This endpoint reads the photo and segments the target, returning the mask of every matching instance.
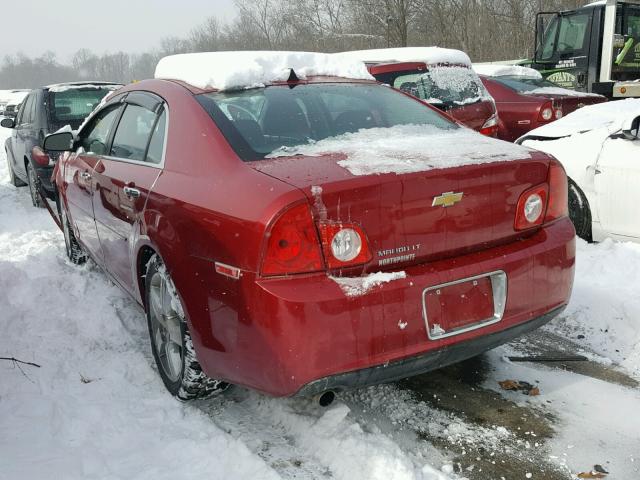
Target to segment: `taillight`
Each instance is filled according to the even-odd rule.
[[[559,218],[568,216],[568,183],[566,174],[564,168],[558,161],[554,159],[550,163],[548,175],[549,193],[549,197],[545,223]]]
[[[494,114],[485,122],[479,131],[482,134],[488,136],[496,136],[498,131],[498,124],[499,122],[497,114]]]
[[[548,187],[546,183],[532,188],[524,192],[520,197],[518,201],[514,226],[515,230],[523,230],[541,225],[545,218],[545,212],[547,208],[548,192]]]
[[[306,202],[292,207],[284,211],[273,224],[268,235],[267,244],[263,260],[261,273],[266,276],[282,275],[313,272],[323,269],[322,257],[318,238],[309,207]]]
[[[547,122],[553,120],[554,116],[554,111],[552,102],[546,102],[541,108],[539,113],[538,120],[540,121]]]
[[[325,260],[329,268],[339,268],[363,264],[371,260],[372,257],[365,234],[361,227],[352,223],[321,222],[319,226]]]
[[[34,146],[31,151],[31,155],[34,162],[41,166],[48,166],[50,162],[50,158],[48,154],[47,154],[38,146]]]
[[[556,219],[568,216],[568,184],[566,174],[562,165],[557,160],[552,159],[549,166],[547,182],[536,186],[524,192],[520,197],[518,201],[514,226],[515,230],[523,230],[556,220]]]

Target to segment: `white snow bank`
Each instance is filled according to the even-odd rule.
[[[406,278],[406,274],[403,270],[399,272],[381,272],[373,273],[363,277],[329,277],[338,284],[345,294],[347,296],[351,297],[363,295],[375,287],[392,281]]]
[[[557,138],[588,131],[603,128],[607,129],[611,133],[618,131],[626,120],[640,115],[640,99],[628,99],[612,102],[608,102],[585,106],[556,121],[530,131],[526,136],[530,136],[534,135],[552,138]]]
[[[354,79],[373,79],[362,62],[323,53],[263,51],[244,51],[242,52],[217,52],[195,53],[175,55],[162,58],[156,67],[155,78],[180,80],[199,88],[225,90],[260,87],[273,82],[286,81],[289,77],[292,68],[299,79],[304,79],[311,76],[333,76]]]
[[[538,79],[542,79],[540,72],[534,69],[517,65],[487,64],[473,64],[473,68],[478,74],[493,77],[510,76],[527,78]]]
[[[430,126],[418,125],[401,125],[388,128],[372,128],[325,139],[316,143],[289,148],[282,148],[273,152],[269,157],[290,156],[298,154],[316,156],[327,154],[344,154],[347,158],[337,162],[354,175],[363,175],[393,173],[399,174],[419,172],[439,168],[449,168],[466,165],[530,158],[530,150],[520,146],[487,137],[471,130],[464,128],[445,130]]]
[[[429,65],[440,64],[457,64],[471,66],[471,62],[469,56],[465,53],[459,50],[436,47],[406,47],[402,48],[373,49],[342,52],[335,55],[371,63],[417,62],[423,62]]]
[[[579,343],[583,342],[596,352],[618,364],[635,377],[640,378],[640,244],[628,243],[618,243],[608,239],[601,243],[590,245],[578,239],[575,283],[570,304],[563,318],[555,320],[549,324],[548,328]],[[579,340],[578,335],[585,335]]]
[[[542,96],[549,95],[560,95],[564,96],[585,97],[597,97],[604,98],[603,96],[596,94],[557,87],[540,87],[535,89],[521,92],[520,93],[528,95],[538,95]]]

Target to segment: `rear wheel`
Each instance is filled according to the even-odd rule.
[[[592,221],[590,209],[587,198],[581,190],[573,180],[569,179],[568,182],[568,198],[569,216],[575,228],[577,236],[589,242],[592,242]]]
[[[27,174],[28,178],[28,182],[30,193],[33,206],[40,208],[44,208],[44,204],[38,190],[39,190],[40,181],[35,170],[29,161],[27,161],[26,166]]]
[[[165,266],[158,256],[154,255],[148,264],[145,281],[147,317],[153,355],[163,382],[171,394],[180,400],[186,401],[198,398],[206,398],[224,391],[229,386],[225,382],[209,378],[203,371],[197,359],[182,305],[170,276]]]
[[[71,262],[77,265],[85,263],[87,259],[87,255],[86,254],[78,242],[71,228],[64,208],[58,204],[58,208],[62,226],[65,242],[65,247],[67,256]]]

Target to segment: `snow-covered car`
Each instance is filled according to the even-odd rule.
[[[459,50],[436,47],[407,47],[399,48],[376,49],[342,52],[337,55],[365,62],[370,72],[377,80],[418,98],[445,112],[459,122],[487,136],[497,136],[498,128],[498,116],[494,100],[489,93],[478,76],[471,67],[471,62],[467,54]]]
[[[498,138],[508,141],[513,141],[531,130],[554,121],[584,106],[607,101],[606,97],[599,95],[562,88],[543,78],[539,71],[530,68],[513,65],[474,64],[473,68],[480,76],[484,85],[494,99],[499,117]]]
[[[29,91],[20,90],[18,91],[13,91],[10,95],[5,105],[3,115],[7,117],[16,117],[18,113],[20,107],[27,95],[28,95]]]
[[[519,139],[518,143],[551,154],[563,164],[569,178],[569,203],[570,215],[579,236],[589,241],[599,241],[607,237],[640,242],[640,215],[637,210],[640,205],[640,140],[637,135],[640,122],[640,99],[628,99],[585,107],[551,124],[535,129]]]
[[[231,382],[276,396],[311,396],[398,379],[432,370],[476,355],[546,323],[565,308],[571,292],[575,259],[575,231],[567,215],[567,182],[563,167],[549,155],[487,137],[461,126],[423,101],[376,82],[361,61],[338,61],[333,55],[298,52],[218,52],[167,56],[157,65],[156,78],[125,86],[106,99],[74,136],[70,131],[46,136],[44,149],[63,151],[54,172],[68,257],[77,264],[89,255],[146,310],[152,350],[162,379],[171,393],[185,400],[218,392]]]

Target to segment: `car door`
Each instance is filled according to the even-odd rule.
[[[27,176],[24,160],[26,153],[26,143],[34,120],[33,109],[35,106],[35,92],[31,92],[25,99],[16,119],[16,125],[12,137],[12,151],[14,163],[14,172],[17,172],[19,177],[26,180]]]
[[[127,96],[124,109],[114,133],[109,155],[103,157],[101,167],[94,176],[95,190],[93,205],[97,228],[107,270],[124,289],[133,293],[135,284],[135,261],[132,247],[141,230],[142,216],[149,193],[161,172],[165,133],[167,122],[167,112],[161,99],[148,93],[134,92]]]
[[[595,178],[595,187],[597,194],[598,212],[602,228],[608,233],[616,236],[629,237],[640,239],[640,216],[637,212],[637,208],[640,203],[640,139],[633,140],[621,139],[608,139],[605,143],[597,163]]]
[[[123,106],[119,103],[109,105],[95,115],[87,125],[79,134],[77,149],[65,163],[64,176],[64,189],[71,223],[77,238],[89,252],[96,262],[103,265],[103,257],[98,237],[94,218],[93,207],[94,183],[99,171],[103,168],[101,161],[102,156],[106,154],[113,127],[121,112]]]

